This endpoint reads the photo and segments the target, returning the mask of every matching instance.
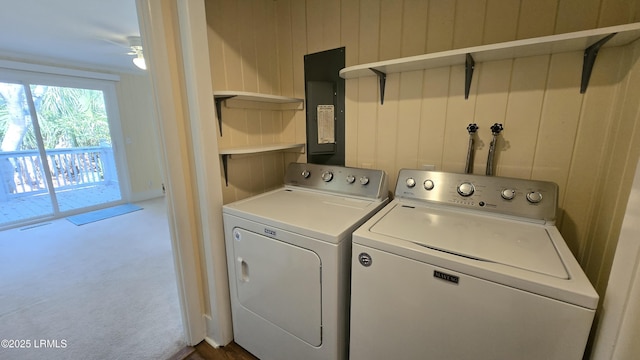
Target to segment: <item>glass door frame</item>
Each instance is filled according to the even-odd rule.
[[[0,62],[0,82],[12,83],[22,85],[25,90],[25,94],[36,136],[38,140],[38,151],[46,178],[46,182],[51,198],[53,210],[53,215],[29,219],[19,225],[27,224],[41,221],[48,218],[58,218],[127,202],[130,198],[130,187],[122,129],[120,122],[120,113],[118,105],[115,81],[119,80],[118,76],[90,72],[43,67],[41,68],[56,70],[65,74],[54,74],[3,68]],[[38,119],[31,91],[31,85],[39,85],[97,90],[103,93],[113,153],[121,196],[120,200],[83,208],[60,211],[56,196],[48,163],[46,152],[39,129]],[[10,224],[6,228],[16,225]],[[89,75],[84,77],[80,75]],[[97,77],[93,77],[94,73]]]
[[[60,214],[58,200],[53,184],[51,170],[49,165],[42,135],[36,109],[30,84],[24,83],[20,83],[23,87],[30,114],[31,124],[33,127],[40,159],[40,163],[42,167],[42,170],[45,174],[45,178],[53,212],[53,216],[57,216]]]

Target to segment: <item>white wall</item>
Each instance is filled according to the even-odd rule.
[[[158,197],[163,195],[162,187],[163,181],[161,165],[159,155],[161,151],[157,132],[155,108],[153,103],[151,83],[148,73],[139,75],[129,74],[120,74],[120,81],[116,85],[120,114],[120,118],[126,155],[131,192],[131,201],[138,201]]]

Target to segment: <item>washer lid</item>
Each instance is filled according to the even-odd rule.
[[[428,248],[481,261],[492,262],[539,273],[567,280],[569,276],[548,232],[542,225],[492,216],[483,216],[470,213],[437,208],[417,207],[398,204],[376,223],[370,230],[372,232],[412,242]]]

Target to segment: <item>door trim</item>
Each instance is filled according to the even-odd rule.
[[[186,146],[183,131],[184,126],[179,94],[173,94],[180,86],[175,86],[171,75],[176,66],[169,55],[169,40],[165,30],[163,8],[167,6],[166,1],[136,0],[137,11],[144,45],[145,56],[150,74],[157,117],[157,125],[162,147],[161,157],[165,180],[168,223],[173,251],[179,297],[185,337],[188,345],[195,345],[205,338],[205,324],[202,314],[202,290],[200,284],[197,245],[195,240],[198,236],[194,221],[193,197],[188,182],[190,182],[188,163],[185,159]]]
[[[161,155],[164,168],[167,192],[167,207],[185,335],[188,343],[194,345],[205,339],[214,345],[224,345],[233,340],[222,218],[222,196],[220,163],[217,146],[215,111],[209,65],[208,47],[195,45],[206,43],[206,21],[203,0],[184,1],[180,0],[136,0],[138,14],[145,51],[154,91],[158,126],[163,150]],[[183,62],[178,62],[172,51],[179,51]]]

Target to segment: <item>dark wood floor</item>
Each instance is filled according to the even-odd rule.
[[[215,348],[203,341],[194,347],[186,347],[176,354],[167,360],[259,360],[257,358],[233,342],[223,347]]]

